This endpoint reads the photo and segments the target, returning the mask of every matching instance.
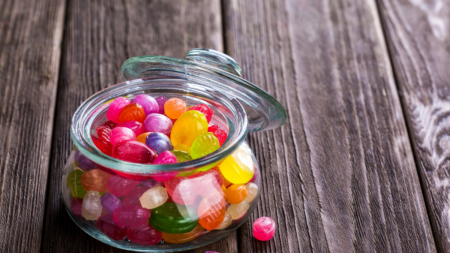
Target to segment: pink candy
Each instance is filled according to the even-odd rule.
[[[110,141],[113,146],[115,146],[120,143],[126,141],[132,141],[136,140],[136,134],[130,129],[126,127],[117,127],[112,130],[111,129],[110,137]]]
[[[191,180],[185,177],[177,177],[170,180],[166,181],[165,182],[165,186],[169,195],[172,199],[175,202],[182,205],[189,205],[193,204],[195,200],[197,195],[195,189],[195,188]]]
[[[126,226],[130,227],[134,226],[138,226],[142,225],[146,223],[150,216],[150,212],[146,209],[138,206],[125,206],[117,208],[114,212],[113,219],[114,217],[114,222],[121,226]]]
[[[83,199],[74,197],[71,201],[70,206],[72,213],[76,215],[77,216],[82,216],[82,203]]]
[[[143,133],[144,133],[144,125],[141,123],[137,121],[125,121],[118,124],[117,123],[117,127],[125,127],[130,129],[134,132],[136,136],[138,136]]]
[[[138,180],[127,178],[122,177],[117,175],[115,175],[110,177],[106,183],[106,187],[109,193],[113,194],[118,197],[121,197],[127,194],[138,185],[140,184],[140,181]]]
[[[152,245],[156,244],[162,240],[162,233],[154,229],[148,224],[144,224],[139,226],[130,228],[127,231],[127,237],[130,241],[140,245]]]
[[[164,173],[160,173],[152,175],[152,176],[155,180],[159,182],[163,182],[171,179],[175,177],[178,173],[176,172],[162,172]]]
[[[253,234],[255,238],[261,241],[265,241],[269,240],[273,237],[275,233],[276,225],[273,219],[269,217],[259,217],[253,224]]]
[[[156,100],[152,97],[148,95],[143,94],[139,94],[133,99],[133,103],[136,103],[141,105],[142,106],[146,116],[152,113],[158,113],[160,109],[158,104]]]
[[[168,151],[163,151],[165,152],[160,153],[154,161],[153,164],[168,164],[177,163],[178,161],[176,157],[172,152]]]
[[[159,132],[164,134],[169,135],[172,129],[173,125],[172,121],[167,117],[165,115],[153,113],[154,114],[149,114],[144,122],[144,127],[146,132]]]
[[[139,199],[143,194],[145,192],[150,188],[148,187],[142,186],[138,186],[130,191],[124,198],[123,201],[123,205],[126,206],[141,206],[140,200]]]
[[[116,123],[118,123],[119,116],[122,110],[126,105],[131,104],[131,101],[128,99],[122,97],[118,97],[110,104],[107,113],[107,118],[112,121]]]
[[[157,113],[164,114],[165,112],[164,105],[167,100],[167,98],[163,96],[159,97],[158,97],[155,99],[159,106],[159,112]]]
[[[144,144],[137,141],[125,141],[113,147],[112,154],[111,156],[117,159],[130,162],[137,163],[146,164],[150,164],[154,161],[157,156],[156,152],[148,147]]]

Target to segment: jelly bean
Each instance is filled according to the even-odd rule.
[[[232,217],[233,220],[236,220],[242,218],[246,213],[249,208],[249,203],[245,200],[238,204],[234,204],[230,205],[227,209],[227,213],[228,211]]]
[[[111,143],[110,142],[103,139],[93,139],[93,141],[96,147],[103,153],[110,156],[112,151],[112,147],[113,147]]]
[[[166,135],[169,135],[172,129],[173,125],[172,121],[167,117],[165,115],[159,114],[153,113],[155,114],[149,114],[145,120],[144,123],[144,127],[146,132],[158,132],[162,133]]]
[[[254,166],[253,161],[251,155],[251,150],[247,147],[241,145],[233,154],[229,156],[218,166],[223,176],[230,182],[234,184],[244,184],[248,182],[253,177],[254,171]]]
[[[115,146],[122,142],[128,141],[132,141],[136,140],[136,135],[131,129],[124,127],[115,127],[111,132],[110,137],[111,143],[114,147]]]
[[[167,192],[166,188],[165,188],[161,186],[157,186],[150,189],[143,193],[143,194],[139,199],[142,207],[149,209],[153,209],[158,207],[164,204],[168,199],[169,198]]]
[[[82,216],[87,220],[96,220],[101,216],[102,210],[102,209],[99,192],[95,191],[88,191],[85,196],[82,203]]]
[[[112,130],[111,129],[104,126],[99,126],[96,130],[96,132],[98,139],[104,139],[102,140],[110,141],[110,134]]]
[[[255,199],[258,193],[258,186],[254,183],[249,183],[245,185],[248,193],[247,197],[244,199],[249,203]]]
[[[225,215],[224,219],[222,223],[217,229],[217,230],[221,230],[225,229],[231,225],[232,223],[232,217],[230,213],[226,212]]]
[[[145,113],[145,115],[148,115],[152,113],[158,113],[159,111],[159,106],[156,100],[152,97],[148,95],[143,94],[139,94],[133,99],[133,103],[137,103],[137,104],[141,105]]]
[[[176,172],[161,172],[163,173],[153,174],[152,177],[159,182],[164,182],[173,178],[179,173]]]
[[[109,121],[104,122],[101,126],[104,126],[112,130],[113,129],[117,126],[117,123],[114,122],[109,120]]]
[[[275,233],[276,225],[273,219],[269,217],[259,217],[253,224],[253,234],[255,238],[261,241],[265,241],[269,240],[273,237]]]
[[[197,172],[193,174],[188,177],[192,182],[195,188],[195,190],[196,194],[202,196],[206,196],[214,191],[215,192],[219,192],[221,191],[221,187],[223,183],[223,179],[218,169],[214,168],[204,172]]]
[[[182,144],[178,144],[174,146],[173,150],[182,151],[189,153],[190,152],[190,148],[186,145]]]
[[[101,204],[103,208],[107,213],[111,214],[115,213],[113,212],[120,207],[124,206],[123,205],[120,199],[114,195],[109,193],[105,193],[100,199],[101,200]]]
[[[134,103],[127,105],[122,109],[119,116],[118,123],[120,123],[126,121],[137,121],[143,123],[144,123],[146,116],[142,106],[138,104]]]
[[[224,145],[223,144],[226,140],[228,136],[227,132],[224,129],[217,125],[211,125],[210,127],[209,125],[208,132],[209,132],[213,133],[217,138],[219,141],[220,146]]]
[[[146,223],[150,216],[150,212],[146,209],[139,206],[122,206],[114,211],[113,218],[114,218],[114,222],[121,226],[128,226],[126,227],[138,226]]]
[[[84,197],[87,192],[83,187],[82,184],[81,179],[84,172],[81,170],[80,170],[77,169],[70,172],[67,177],[67,185],[71,188],[71,192],[72,196],[79,198],[84,198]]]
[[[191,207],[182,205],[178,205],[173,202],[167,202],[161,206],[151,210],[150,221],[150,225],[157,230],[165,233],[178,234],[186,233],[194,230],[197,225],[198,217],[195,212]]]
[[[177,244],[188,242],[193,240],[199,237],[204,232],[204,228],[199,224],[196,224],[195,228],[191,231],[186,233],[178,234],[172,234],[163,232],[162,235],[162,239],[166,242],[170,243]]]
[[[197,159],[205,156],[211,153],[212,153],[220,148],[220,145],[218,139],[211,133],[205,133],[200,135],[195,139],[190,148],[190,152],[191,156],[193,159]]]
[[[151,188],[157,186],[162,186],[165,185],[161,182],[158,182],[156,179],[152,178],[144,180],[141,181],[141,185],[146,187]]]
[[[200,112],[204,114],[206,118],[208,123],[210,122],[213,114],[213,110],[208,106],[204,104],[200,104],[189,108],[188,111],[191,110],[195,110]]]
[[[176,157],[172,152],[168,151],[163,151],[165,152],[160,153],[156,159],[155,159],[153,164],[168,164],[177,163],[178,161]]]
[[[150,164],[154,161],[157,155],[155,151],[151,149],[144,144],[136,141],[129,141],[125,142],[121,142],[113,148],[111,156],[121,160],[135,163]]]
[[[123,205],[126,206],[141,206],[139,198],[141,197],[143,193],[147,191],[150,188],[143,186],[138,186],[132,190],[124,197],[123,201]]]
[[[132,102],[128,99],[122,97],[118,97],[110,104],[107,112],[107,116],[108,120],[118,123],[119,121],[119,116],[123,108],[128,105]]]
[[[196,138],[200,135],[207,132],[208,124],[205,115],[197,111],[193,110],[194,111],[189,111],[180,116],[175,123],[172,129],[171,136],[172,145],[183,144],[190,147]]]
[[[136,141],[146,144],[145,143],[147,136],[152,132],[145,132],[147,133],[143,133],[138,136],[137,135]]]
[[[135,134],[135,136],[138,136],[145,132],[144,129],[144,124],[137,121],[125,121],[118,124],[117,123],[117,127],[125,127],[131,129]]]
[[[162,232],[158,231],[153,228],[148,224],[144,224],[136,227],[132,227],[127,230],[127,238],[132,242],[141,245],[154,245],[158,243],[162,240]]]
[[[162,96],[155,98],[155,99],[159,106],[159,112],[157,113],[164,114],[165,114],[164,105],[167,100],[167,98],[163,96]]]
[[[79,168],[80,168],[85,171],[88,171],[97,168],[97,164],[92,161],[83,154],[78,150],[75,153],[74,160]]]
[[[96,225],[99,231],[100,231],[106,235],[110,238],[114,240],[122,240],[126,236],[127,228],[123,226],[121,226],[115,223],[113,219],[113,216],[109,214],[104,214],[106,215],[103,215],[97,220]]]
[[[199,222],[202,226],[204,228],[209,231],[213,230],[219,227],[222,223],[225,217],[226,209],[225,210],[226,204],[224,198],[219,194],[213,194],[208,197],[204,198],[200,203],[198,210]]]
[[[228,203],[233,204],[238,204],[244,200],[248,195],[248,193],[247,189],[245,185],[243,185],[235,184],[237,185],[233,185],[227,188],[225,192],[225,198]]]
[[[167,135],[160,133],[156,132],[152,132],[154,133],[149,134],[146,139],[146,145],[154,150],[158,155],[165,151],[169,151],[173,150],[173,148],[172,144],[167,136]]]
[[[95,169],[84,173],[81,176],[81,183],[84,189],[88,191],[106,192],[106,187],[106,183],[111,175],[99,169]]]
[[[178,98],[172,98],[168,100],[167,100],[165,104],[164,105],[165,114],[170,118],[173,119],[178,119],[182,114],[186,112],[186,103],[182,100]]]
[[[73,214],[77,216],[82,216],[82,205],[83,199],[81,198],[73,197],[70,204],[70,208]]]
[[[182,151],[174,150],[176,151],[172,151],[172,152],[175,156],[176,157],[178,162],[183,162],[192,160],[192,158],[190,154],[186,152]]]
[[[165,181],[165,186],[169,195],[173,200],[175,202],[179,204],[185,205],[189,205],[193,203],[196,197],[196,191],[193,184],[192,185],[192,180],[189,179],[185,177],[177,177],[170,180]]]
[[[135,179],[126,178],[116,175],[114,175],[109,178],[106,184],[106,187],[108,191],[116,196],[121,197],[128,194],[128,193],[138,185],[140,184],[140,181]]]

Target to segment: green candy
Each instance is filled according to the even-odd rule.
[[[208,132],[200,135],[195,139],[190,149],[190,154],[193,159],[197,159],[205,156],[211,153],[212,153],[220,148],[220,146],[218,138],[212,133]]]
[[[180,205],[173,202],[167,202],[161,206],[151,210],[150,220],[150,225],[155,229],[162,232],[174,234],[181,234],[189,232],[193,230],[196,226],[198,220],[198,216],[194,209],[188,206]]]
[[[85,172],[77,169],[72,171],[68,174],[67,181],[67,185],[71,188],[71,192],[74,197],[83,198],[87,192],[82,186],[81,181],[81,176]]]
[[[192,158],[190,154],[184,151],[175,150],[171,152],[176,156],[176,157],[179,163],[182,162],[188,161],[192,160]]]

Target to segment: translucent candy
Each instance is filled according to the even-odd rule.
[[[182,100],[178,98],[172,98],[168,100],[167,100],[165,104],[164,105],[165,114],[170,118],[173,119],[178,119],[182,114],[186,112],[186,103]]]
[[[273,237],[275,233],[276,225],[273,219],[269,217],[259,217],[253,224],[253,234],[255,238],[261,241],[265,241],[269,240]]]
[[[225,215],[224,219],[222,223],[217,229],[218,230],[226,229],[228,227],[232,224],[232,217],[230,213],[226,212]]]
[[[106,187],[108,191],[116,196],[121,197],[127,194],[138,185],[141,184],[139,180],[122,177],[118,175],[114,175],[109,178],[106,184]]]
[[[117,127],[112,130],[111,129],[110,137],[111,143],[114,147],[115,146],[122,142],[128,141],[132,141],[136,140],[136,134],[130,129],[126,127]]]
[[[118,123],[119,121],[119,116],[123,108],[128,105],[132,102],[128,99],[122,97],[118,97],[110,104],[107,112],[107,116],[108,120]]]
[[[85,171],[88,171],[97,168],[97,164],[92,161],[89,159],[78,150],[78,151],[75,152],[74,160],[79,168],[80,168]]]
[[[90,191],[104,192],[107,190],[106,187],[106,183],[111,175],[110,174],[99,169],[95,169],[89,171],[82,174],[81,179],[81,183],[83,187],[85,190]]]
[[[106,215],[103,215],[97,220],[96,225],[98,229],[99,230],[103,233],[109,237],[114,240],[122,240],[125,236],[127,231],[126,227],[116,224],[113,219],[113,216],[109,214],[104,214]]]
[[[77,216],[82,216],[82,205],[83,199],[75,197],[73,197],[70,204],[70,208],[73,214]]]
[[[224,145],[223,144],[226,140],[228,136],[228,134],[224,129],[217,125],[210,125],[208,129],[208,132],[210,132],[214,134],[217,138],[219,141],[220,146]]]
[[[173,150],[173,147],[171,142],[167,135],[161,133],[155,132],[150,134],[149,134],[146,139],[146,145],[154,150],[158,155],[165,151],[169,151]]]
[[[82,170],[75,169],[68,174],[67,179],[67,185],[71,188],[71,192],[72,196],[80,198],[84,198],[85,195],[87,191],[83,188],[81,181],[81,178],[84,173]]]
[[[143,186],[138,186],[132,190],[124,197],[123,201],[123,205],[126,206],[141,206],[139,198],[141,197],[143,193],[147,191],[150,188]]]
[[[168,200],[169,196],[168,196],[166,188],[165,188],[161,186],[156,186],[152,188],[143,193],[143,194],[139,199],[142,207],[146,208],[147,209],[153,209],[158,207],[162,205]]]
[[[212,153],[220,148],[220,145],[218,139],[212,134],[214,133],[205,133],[200,135],[195,139],[190,148],[190,154],[193,159],[197,159],[205,156],[211,153]]]
[[[127,238],[132,242],[141,245],[153,245],[159,243],[162,239],[162,233],[158,231],[153,228],[148,224],[144,224],[136,227],[132,227],[127,230]]]
[[[112,214],[113,214],[116,209],[123,206],[123,205],[120,199],[114,195],[109,193],[105,193],[100,199],[101,200],[101,204],[103,208],[107,213]]]
[[[150,221],[150,225],[157,230],[165,233],[178,234],[186,233],[194,230],[197,224],[198,218],[197,214],[195,212],[191,207],[182,205],[178,205],[174,202],[167,202],[161,206],[151,210]]]
[[[246,213],[249,208],[249,203],[245,200],[238,204],[234,204],[230,205],[227,209],[227,213],[228,211],[232,217],[232,220],[236,220],[242,218]]]
[[[131,129],[135,134],[135,136],[138,136],[144,133],[144,124],[137,121],[125,121],[118,124],[117,127],[125,127]]]
[[[244,184],[248,182],[253,177],[254,171],[254,166],[253,161],[251,155],[251,150],[247,147],[241,145],[233,154],[229,156],[218,166],[223,176],[230,182],[234,184]]]
[[[150,164],[154,161],[157,155],[155,151],[151,149],[144,144],[136,141],[126,141],[128,142],[123,142],[117,145],[113,148],[111,156],[121,160],[135,163]]]
[[[204,228],[199,224],[197,224],[193,230],[189,232],[185,233],[179,234],[162,233],[162,237],[164,241],[169,243],[178,244],[188,242],[193,240],[197,238],[204,232]]]
[[[99,192],[95,191],[88,191],[85,196],[82,203],[82,216],[87,220],[97,220],[100,216],[102,212],[102,209]]]
[[[171,140],[173,145],[183,144],[190,147],[196,138],[200,135],[206,133],[208,128],[208,124],[205,115],[197,111],[193,110],[187,112],[182,115],[178,119],[175,123],[172,129],[171,136]]]
[[[159,182],[164,182],[173,178],[179,173],[176,172],[162,172],[164,173],[153,174],[152,177]]]
[[[96,132],[98,139],[102,139],[108,141],[110,141],[110,137],[111,129],[104,126],[99,126],[96,130]]]
[[[185,205],[189,205],[193,203],[196,197],[196,191],[193,184],[192,185],[192,180],[189,179],[185,177],[177,177],[170,180],[165,181],[165,186],[169,195],[173,200],[175,202],[179,204]]]
[[[117,126],[117,123],[116,123],[112,121],[107,121],[103,123],[102,126],[104,126],[112,130],[114,128]]]
[[[150,212],[146,209],[138,206],[124,206],[115,210],[113,216],[115,224],[116,223],[121,226],[125,226],[129,227],[142,225],[146,223],[150,216]]]
[[[146,117],[145,113],[142,106],[138,104],[134,103],[133,103],[124,107],[121,112],[119,116],[118,123],[120,123],[126,121],[137,121],[143,123]]]
[[[151,179],[142,180],[141,183],[141,185],[146,187],[151,188],[157,186],[161,186],[165,185],[161,182],[159,182],[153,178],[149,178]]]
[[[136,141],[140,142],[144,144],[145,144],[147,136],[152,132],[147,132],[142,134],[141,133],[138,137],[137,135]]]
[[[258,193],[258,186],[254,183],[249,183],[245,185],[248,193],[247,197],[244,199],[249,203],[255,199]]]
[[[189,153],[190,152],[190,148],[187,146],[183,144],[178,144],[174,146],[173,150],[182,151]]]
[[[213,194],[208,197],[204,198],[200,203],[198,208],[199,222],[202,226],[204,228],[209,231],[213,230],[219,227],[222,223],[225,217],[225,211],[226,204],[224,198],[219,194]]]
[[[148,115],[152,113],[158,113],[159,111],[159,106],[156,100],[152,97],[148,95],[143,94],[139,94],[133,99],[133,103],[136,103],[141,105],[145,113],[145,115]]]
[[[165,152],[160,153],[156,159],[155,159],[153,164],[168,164],[177,163],[178,161],[176,157],[172,152],[168,151],[163,151]]]
[[[225,194],[225,198],[228,203],[233,204],[238,204],[244,200],[248,195],[247,189],[245,185],[241,185],[237,184],[238,185],[232,185],[226,189]]]
[[[211,121],[213,114],[213,110],[208,106],[204,104],[200,104],[189,108],[188,111],[191,110],[195,110],[200,112],[204,114],[206,118],[208,123]]]
[[[188,177],[192,182],[193,186],[194,184],[196,194],[202,196],[206,196],[213,193],[218,192],[222,192],[222,191],[221,187],[223,183],[223,179],[220,173],[217,168],[216,170],[215,168],[204,172],[197,172],[193,174]]]
[[[112,151],[112,147],[113,147],[111,143],[110,142],[103,139],[94,139],[93,137],[93,141],[96,147],[103,153],[110,156]]]
[[[182,151],[174,150],[176,151],[172,151],[172,152],[175,156],[176,157],[178,162],[183,162],[192,160],[192,158],[189,153]]]
[[[166,135],[169,135],[172,129],[173,125],[172,121],[167,117],[165,115],[159,114],[153,113],[155,114],[149,114],[145,120],[144,123],[144,127],[146,132],[158,132],[162,133]]]
[[[167,100],[167,98],[163,96],[159,97],[155,98],[155,99],[159,106],[159,112],[157,113],[164,114],[165,114],[164,105]]]

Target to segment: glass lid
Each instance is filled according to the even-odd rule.
[[[258,131],[275,129],[283,125],[286,119],[286,112],[282,105],[272,96],[264,90],[241,77],[242,70],[235,60],[229,56],[216,50],[206,49],[192,49],[186,56],[187,60],[169,57],[159,56],[139,56],[131,58],[125,61],[121,68],[122,75],[125,80],[129,80],[154,77],[154,71],[164,71],[165,75],[181,77],[190,82],[190,77],[194,77],[202,79],[212,86],[211,88],[237,99],[241,102],[246,111],[249,124],[249,131]]]

